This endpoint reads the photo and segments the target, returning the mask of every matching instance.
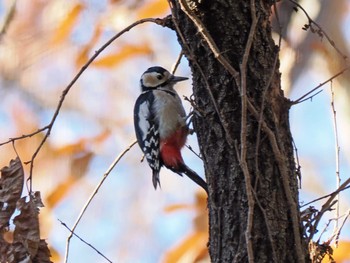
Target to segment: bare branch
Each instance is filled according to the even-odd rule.
[[[336,182],[337,188],[339,188],[341,179],[340,176],[340,172],[339,167],[340,161],[339,159],[340,149],[338,137],[337,121],[336,114],[335,103],[334,99],[333,82],[331,82],[331,105],[333,116],[333,125],[334,133],[335,145],[336,169],[335,174],[336,178]],[[334,231],[333,234],[337,232],[339,228],[338,226],[339,210],[339,192],[336,196],[336,202],[337,200],[335,215],[336,213],[336,218],[334,227]],[[336,235],[336,239],[335,242],[337,245],[339,235]]]
[[[305,97],[307,98],[301,100],[296,104],[299,104],[308,100],[310,100],[312,103],[312,99],[323,91],[324,90],[320,90],[318,91],[314,94],[309,96],[310,97]]]
[[[198,153],[194,151],[192,147],[190,145],[186,145],[187,148],[195,155],[201,160],[203,161],[203,159]]]
[[[215,111],[217,114],[225,132],[225,134],[226,138],[230,145],[233,145],[233,141],[231,137],[232,136],[229,136],[230,133],[227,127],[228,126],[226,122],[224,120],[217,104],[209,85],[207,78],[204,73],[202,69],[198,63],[194,58],[195,57],[192,50],[190,48],[187,44],[185,39],[180,29],[178,24],[173,15],[173,21],[177,32],[182,41],[183,45],[185,46],[189,53],[189,58],[194,64],[197,68],[199,72],[202,76],[202,79],[205,83],[205,87],[210,97],[214,107]],[[172,12],[173,14],[173,9],[171,4],[169,0],[168,1]]]
[[[6,34],[7,30],[12,22],[15,15],[16,10],[16,6],[17,0],[12,0],[12,2],[8,11],[5,16],[4,22],[0,28],[0,41],[1,41],[3,36]]]
[[[109,262],[112,263],[112,261],[110,260],[103,254],[92,245],[91,244],[87,242],[78,235],[71,230],[64,222],[59,219],[58,220],[61,224],[62,225],[67,229],[70,231],[71,235],[74,235],[75,236],[81,241],[90,247],[94,250],[100,255],[104,258]]]
[[[329,194],[323,196],[315,199],[307,203],[300,206],[300,208],[307,206],[313,203],[329,197],[333,199],[333,198],[341,192],[345,190],[350,188],[350,178],[349,178],[342,184],[341,184],[339,188],[333,192]]]
[[[123,156],[138,142],[136,140],[130,144],[123,152],[119,154],[104,174],[102,178],[99,183],[94,190],[84,206],[81,211],[72,228],[71,233],[68,237],[66,242],[65,263],[69,262],[68,261],[69,252],[70,240],[71,239],[76,228],[91,202],[98,192],[104,182],[110,173],[118,163]]]
[[[181,8],[186,14],[193,22],[196,26],[199,32],[207,43],[210,49],[213,53],[215,57],[231,74],[234,78],[236,82],[236,83],[239,87],[239,73],[233,68],[229,62],[222,54],[216,44],[214,40],[209,33],[199,18],[193,13],[186,0],[179,0],[179,2],[181,6]]]
[[[271,144],[272,150],[274,154],[277,165],[281,174],[282,180],[283,185],[287,201],[290,206],[290,210],[292,223],[293,232],[295,241],[297,256],[299,262],[305,262],[301,248],[302,243],[299,230],[298,209],[297,205],[293,198],[291,191],[287,168],[285,161],[283,157],[283,145],[279,145],[276,136],[273,132],[268,126],[264,120],[262,120],[261,127],[268,137]],[[259,114],[255,108],[249,100],[247,100],[247,105],[249,110],[255,117],[257,119],[259,118]]]
[[[2,146],[9,143],[14,143],[15,141],[31,137],[40,133],[48,129],[49,127],[49,125],[48,125],[44,127],[37,130],[37,131],[27,134],[17,137],[11,138],[8,139],[10,140],[0,143],[0,146]]]
[[[328,41],[333,48],[337,51],[340,56],[345,60],[347,59],[347,56],[342,52],[340,50],[336,45],[335,43],[328,35],[323,29],[320,25],[313,20],[311,18],[306,11],[300,4],[293,0],[288,0],[302,10],[308,20],[308,24],[304,26],[303,30],[304,29],[307,30],[308,28],[312,28],[313,25],[317,27],[317,30],[312,30],[317,32],[319,36],[323,37],[324,35]]]
[[[331,237],[328,239],[330,240],[326,241],[330,243],[333,239],[334,237],[335,239],[336,245],[337,247],[338,243],[337,245],[341,231],[345,224],[345,223],[350,215],[350,208],[345,214],[337,218],[336,217],[337,222],[340,218],[340,217],[344,217],[344,219],[340,227],[338,227]]]
[[[296,100],[295,101],[291,101],[291,105],[294,105],[299,103],[305,100],[302,100],[314,92],[319,89],[326,84],[341,75],[345,72],[350,69],[350,65],[348,65],[348,66],[344,68],[336,74],[322,83],[321,83],[317,86],[302,96]]]
[[[173,74],[175,74],[176,71],[178,66],[179,66],[179,65],[184,54],[182,50],[181,51],[178,56],[176,61],[172,67],[171,72]]]

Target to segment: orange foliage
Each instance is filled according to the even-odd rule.
[[[78,3],[71,10],[58,26],[57,30],[54,35],[52,41],[55,44],[59,44],[66,40],[68,36],[69,36],[73,29],[76,24],[78,18],[82,11],[83,11],[84,7],[82,4]]]
[[[110,54],[100,58],[96,59],[92,64],[93,66],[98,67],[106,67],[108,68],[116,66],[125,61],[132,58],[133,57],[139,55],[148,55],[152,53],[152,49],[150,48],[148,44],[133,45],[129,44],[131,45],[126,45],[122,47],[119,51],[113,54]]]
[[[166,13],[170,12],[170,9],[168,4],[166,0],[153,0],[152,2],[148,2],[138,11],[137,15],[137,19],[147,18],[151,17],[155,17],[166,14]]]
[[[187,237],[178,246],[171,250],[166,253],[163,263],[167,263],[188,262],[195,262],[203,258],[204,254],[207,254],[206,244],[207,242],[208,234],[204,232],[195,232]]]
[[[188,236],[179,244],[175,247],[169,250],[165,255],[163,262],[165,263],[188,262],[196,262],[204,260],[209,260],[207,245],[208,239],[208,226],[207,203],[207,197],[203,190],[196,194],[196,202],[192,206],[183,204],[172,205],[165,208],[165,212],[172,212],[181,209],[193,209],[197,212],[195,217],[193,221],[194,227],[194,232]]]
[[[342,263],[349,262],[350,260],[350,241],[347,241],[343,240],[345,241],[340,241],[337,248],[334,247],[333,250],[333,256],[334,260],[338,263]],[[328,262],[324,260],[323,260],[323,262]]]
[[[57,205],[67,194],[75,185],[75,183],[85,175],[87,171],[91,161],[94,156],[93,152],[89,150],[89,147],[97,145],[104,142],[108,137],[111,133],[109,131],[105,131],[92,138],[82,138],[77,142],[72,144],[66,145],[56,150],[55,153],[58,156],[68,156],[70,160],[70,171],[63,181],[54,188],[48,195],[46,202],[49,207],[53,207]]]

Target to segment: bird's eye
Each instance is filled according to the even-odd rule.
[[[159,74],[158,76],[157,74],[157,79],[160,80],[164,77],[163,76]]]

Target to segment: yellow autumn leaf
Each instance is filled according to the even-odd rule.
[[[134,56],[151,54],[152,51],[150,47],[146,44],[141,44],[143,45],[127,45],[123,47],[116,53],[110,54],[100,58],[94,61],[92,65],[96,67],[106,67],[108,68],[113,67],[117,65]]]
[[[52,40],[53,44],[59,44],[65,40],[71,33],[76,23],[76,22],[84,7],[82,4],[79,3],[75,5],[61,22],[58,26]]]
[[[73,143],[65,145],[64,145],[53,150],[54,154],[62,156],[63,155],[69,155],[76,154],[82,152],[87,151],[90,146],[93,145],[97,145],[102,143],[110,136],[110,132],[109,130],[105,130],[95,136],[87,138],[82,138]]]
[[[175,204],[167,206],[164,208],[164,212],[169,213],[174,212],[180,210],[190,209],[194,209],[195,208],[194,205],[186,204]]]
[[[67,194],[72,188],[76,182],[77,180],[77,178],[70,176],[66,178],[66,180],[57,185],[55,189],[47,196],[45,203],[48,207],[55,207]]]
[[[155,1],[147,2],[146,2],[144,6],[139,9],[137,13],[137,19],[147,18],[150,17],[155,17],[163,15],[166,13],[170,12],[170,9],[168,4],[166,0],[153,0]]]
[[[333,257],[335,261],[335,262],[340,263],[350,262],[350,241],[340,241],[337,248],[333,247]],[[328,261],[324,261],[322,262],[326,262]]]
[[[93,152],[86,152],[72,157],[71,166],[71,170],[69,175],[64,181],[57,185],[55,189],[49,194],[46,200],[47,207],[53,207],[57,205],[67,194],[71,190],[75,184],[81,177],[85,175],[93,156]]]
[[[203,247],[207,251],[206,245],[208,238],[208,234],[205,232],[195,232],[187,237],[185,240],[176,247],[167,252],[163,260],[163,263],[168,263],[191,262],[195,262],[196,259],[203,256]]]

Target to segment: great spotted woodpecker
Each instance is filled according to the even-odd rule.
[[[199,175],[188,167],[184,162],[181,153],[181,149],[185,144],[189,130],[186,124],[186,114],[180,98],[173,87],[177,82],[189,79],[185,77],[174,76],[162,67],[156,66],[146,70],[141,77],[140,81],[142,93],[136,101],[134,109],[134,121],[135,131],[138,143],[146,158],[153,172],[152,179],[155,190],[160,185],[159,174],[160,170],[163,165],[174,172],[180,175],[185,174],[192,180],[204,189],[208,193],[207,184]]]

